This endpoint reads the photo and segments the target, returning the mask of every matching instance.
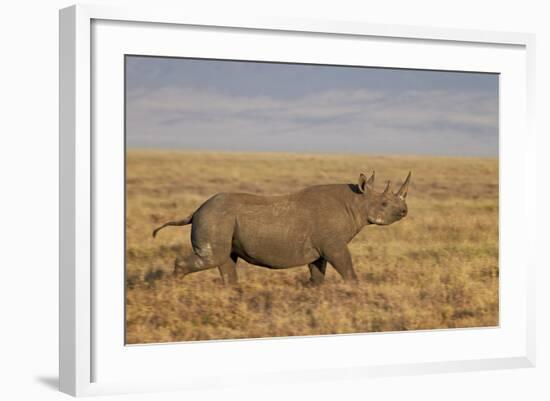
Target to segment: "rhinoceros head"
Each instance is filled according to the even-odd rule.
[[[375,175],[374,171],[368,179],[365,175],[361,174],[359,178],[358,188],[364,198],[366,206],[367,221],[371,224],[386,225],[396,222],[406,216],[408,210],[406,202],[407,193],[411,175],[410,171],[408,175],[398,191],[394,193],[391,186],[391,182],[389,180],[383,193],[375,192],[374,187],[374,179]]]

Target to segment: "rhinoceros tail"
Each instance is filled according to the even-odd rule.
[[[193,215],[192,213],[191,215],[181,220],[168,222],[157,228],[153,231],[152,236],[156,238],[158,231],[168,226],[182,226],[187,225],[192,223]]]

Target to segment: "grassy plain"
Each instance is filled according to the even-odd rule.
[[[499,296],[498,241],[498,159],[471,158],[263,153],[186,152],[129,150],[127,154],[126,283],[126,311],[127,343],[139,343],[409,330],[490,326],[498,325]],[[334,269],[329,266],[325,283],[319,287],[310,287],[308,266],[275,271],[250,265],[240,259],[238,264],[239,286],[223,287],[217,269],[196,273],[181,279],[172,279],[173,260],[179,254],[191,251],[189,236],[191,226],[166,228],[154,240],[151,235],[152,229],[166,221],[185,217],[213,194],[228,191],[262,194],[286,194],[310,185],[355,182],[360,172],[367,173],[374,169],[377,173],[377,189],[382,190],[386,179],[394,180],[394,189],[411,169],[413,173],[408,199],[409,213],[405,219],[391,226],[368,226],[349,244],[359,281],[358,286],[344,283]]]

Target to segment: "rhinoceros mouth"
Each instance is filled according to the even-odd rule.
[[[381,225],[385,225],[389,224],[380,216],[378,216],[372,219],[369,219],[369,222],[372,224]]]

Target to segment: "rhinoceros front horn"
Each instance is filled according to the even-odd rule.
[[[407,195],[409,185],[411,174],[411,172],[409,172],[404,182],[399,190],[396,195],[403,199],[405,199]]]

